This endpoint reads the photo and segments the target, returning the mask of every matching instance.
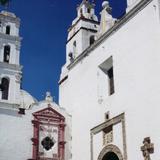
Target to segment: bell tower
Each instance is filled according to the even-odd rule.
[[[6,11],[2,11],[0,14],[0,105],[8,104],[6,105],[9,106],[19,105],[20,103],[19,99],[20,95],[20,87],[22,71],[21,72],[22,67],[19,63],[20,48],[21,40],[19,33],[20,19],[15,16],[15,14]]]
[[[95,8],[94,10],[95,5],[93,2],[89,2],[89,0],[83,0],[81,4],[77,6],[77,16],[73,21],[68,31],[68,36],[66,48],[66,61],[68,65],[71,61],[72,61],[78,56],[88,47],[93,44],[95,40],[95,36],[98,30],[99,24],[97,16],[95,14]]]

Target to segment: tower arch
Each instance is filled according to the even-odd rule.
[[[10,35],[11,26],[9,25],[7,25],[6,28],[6,34]]]
[[[7,63],[9,63],[10,57],[10,52],[11,48],[10,45],[5,45],[4,48],[4,56],[3,61]]]
[[[1,40],[0,53],[1,51],[0,62],[1,60],[3,66],[8,68],[6,69],[1,69],[0,72],[1,81],[0,84],[0,104],[1,102],[1,101],[5,100],[10,104],[14,104],[17,108],[20,103],[20,97],[19,99],[21,92],[21,81],[22,71],[22,67],[19,62],[20,60],[21,36],[20,38],[19,31],[20,23],[20,19],[13,13],[5,11],[1,11],[0,14],[1,30],[0,28]],[[10,78],[5,78],[8,77]]]
[[[2,94],[2,95],[1,99],[6,100],[8,100],[9,91],[9,87],[10,79],[7,77],[3,77],[1,81],[1,85],[0,86]]]

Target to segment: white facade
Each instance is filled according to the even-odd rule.
[[[38,102],[28,93],[20,88],[21,80],[22,68],[19,63],[20,49],[19,20],[13,13],[3,12],[0,15],[0,20],[1,24],[0,31],[0,91],[0,160],[42,160],[46,159],[67,160],[79,160],[84,159],[89,160],[104,160],[113,159],[113,157],[108,158],[108,153],[114,153],[118,156],[115,160],[139,160],[144,159],[142,152],[142,147],[144,138],[149,137],[154,145],[154,153],[150,155],[152,159],[158,160],[160,144],[159,138],[160,132],[159,126],[160,82],[159,70],[160,66],[160,57],[159,53],[160,47],[160,4],[159,0],[128,0],[127,14],[119,20],[114,20],[110,14],[110,8],[107,2],[103,2],[100,23],[95,15],[94,4],[87,1],[83,0],[77,9],[77,18],[73,20],[72,25],[69,30],[66,48],[66,64],[62,67],[62,71],[59,83],[60,107],[55,103],[48,92],[44,101]],[[46,141],[50,144],[46,146]]]
[[[141,147],[143,144],[143,139],[148,136],[154,144],[154,153],[150,155],[152,159],[157,160],[159,159],[159,155],[160,141],[159,142],[160,129],[158,128],[160,119],[159,116],[160,111],[159,107],[160,101],[160,78],[159,74],[160,62],[160,56],[159,52],[160,48],[160,19],[159,0],[141,0],[140,2],[136,0],[137,6],[134,5],[130,11],[111,28],[105,33],[91,46],[84,51],[76,58],[68,64],[68,60],[62,71],[60,89],[60,106],[65,107],[72,116],[72,160],[89,159],[94,160],[101,159],[100,154],[105,146],[103,143],[103,132],[93,135],[92,131],[96,130],[95,127],[106,121],[105,118],[107,113],[109,112],[109,119],[113,120],[120,116],[124,117],[121,122],[113,125],[112,132],[109,143],[119,148],[124,160],[140,160],[144,158],[141,151]],[[114,93],[110,95],[109,78],[107,74],[108,70],[113,66],[114,82]],[[81,45],[85,42],[75,36],[74,38],[78,40]],[[133,5],[136,1],[128,1],[128,4]],[[68,51],[71,46],[67,46]]]
[[[137,5],[141,0],[127,0],[127,11],[131,10],[131,9]]]
[[[71,147],[70,143],[71,139],[70,130],[70,126],[71,116],[67,113],[65,109],[58,106],[53,100],[53,99],[48,92],[44,101],[39,102],[34,98],[27,92],[21,89],[21,83],[22,67],[19,62],[20,52],[20,47],[21,39],[19,35],[19,30],[20,20],[13,13],[2,11],[0,14],[0,135],[1,139],[0,144],[0,160],[38,160],[51,159],[57,160],[61,159],[65,159],[69,160],[71,157]]]
[[[65,117],[65,123],[68,124],[70,123],[70,118],[72,117],[66,113],[65,109],[59,107],[55,102],[46,100],[39,102],[32,98],[28,93],[24,92],[23,95],[24,95],[26,100],[32,104],[29,108],[25,110],[25,115],[23,115],[19,114],[17,110],[1,108],[0,106],[0,136],[3,137],[0,143],[0,154],[1,152],[0,160],[9,160],[11,159],[16,160],[20,160],[24,159],[27,160],[32,159],[33,146],[33,142],[31,140],[33,137],[34,130],[32,122],[33,118],[33,113],[37,112],[44,109],[48,108],[48,105],[50,105],[52,109],[53,109]],[[57,153],[57,144],[58,142],[57,137],[58,135],[52,131],[54,139],[55,144],[50,151],[46,151],[41,144],[42,139],[46,136],[48,136],[48,127],[46,124],[46,129],[44,132],[40,132],[40,135],[39,142],[40,147],[39,151],[44,152],[43,156],[46,157],[51,158],[53,154]],[[70,129],[68,125],[66,125],[65,132],[65,140],[67,140],[67,142],[65,148],[65,159],[70,159],[70,146],[69,141],[70,137],[69,130]],[[26,104],[26,102],[23,103]]]

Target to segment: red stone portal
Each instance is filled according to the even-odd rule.
[[[33,138],[31,139],[33,143],[33,150],[32,159],[29,160],[64,160],[65,140],[64,142],[65,124],[65,120],[64,116],[63,116],[52,108],[49,104],[48,107],[44,109],[34,113],[33,112],[34,120],[32,120],[33,128]],[[52,158],[50,157],[43,157],[39,146],[44,144],[45,137],[42,142],[43,143],[38,142],[40,141],[40,132],[42,129],[44,127],[48,125],[57,128],[57,144],[57,153],[53,153]],[[54,142],[55,144],[54,140],[50,139],[48,137],[45,139],[50,141],[48,142],[46,141],[45,143],[50,145],[49,148],[49,149],[53,147],[54,147]],[[52,144],[53,142],[53,145],[50,144]]]

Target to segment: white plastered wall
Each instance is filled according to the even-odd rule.
[[[155,151],[151,158],[157,160],[158,160],[160,144],[159,140],[160,130],[158,129],[160,118],[159,119],[160,89],[160,78],[159,73],[160,63],[160,56],[159,52],[160,48],[159,41],[160,43],[160,30],[158,4],[157,0],[154,0],[121,28],[102,43],[97,48],[93,50],[91,54],[79,62],[75,67],[71,69],[68,75],[68,79],[60,87],[60,105],[67,108],[72,114],[72,148],[73,160],[90,159],[90,129],[104,122],[104,114],[109,110],[111,118],[125,112],[125,116],[128,159],[132,160],[136,159],[138,160],[143,159],[140,148],[143,144],[143,138],[149,136],[155,145]],[[114,75],[115,83],[115,94],[111,96],[108,95],[106,80],[103,81],[104,75],[101,76],[99,65],[109,58],[111,56],[113,56]],[[116,142],[114,143],[121,149],[121,139],[115,138]],[[120,130],[116,130],[114,134],[119,135]],[[98,101],[100,93],[101,101]]]
[[[2,139],[0,142],[0,154],[1,152],[0,160],[11,160],[9,159],[16,160],[24,160],[31,159],[32,157],[32,151],[33,147],[32,143],[31,138],[33,138],[33,125],[31,121],[33,120],[33,116],[32,113],[36,112],[45,108],[47,108],[49,103],[45,101],[43,101],[39,103],[34,105],[31,109],[25,111],[25,115],[22,115],[18,114],[18,110],[5,109],[5,105],[4,107],[0,106],[0,137],[2,137]],[[65,129],[65,142],[66,140],[65,149],[65,159],[67,160],[71,159],[71,146],[70,142],[71,138],[70,131],[70,119],[71,117],[67,114],[65,110],[61,108],[56,104],[54,103],[50,103],[50,104],[53,108],[55,110],[61,114],[65,117],[66,128]]]

